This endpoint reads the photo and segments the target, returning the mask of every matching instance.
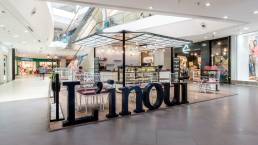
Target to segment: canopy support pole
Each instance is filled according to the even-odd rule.
[[[175,48],[171,47],[171,73],[174,73],[174,56],[175,58],[174,53],[174,49]]]
[[[123,31],[122,30],[123,38],[122,36],[122,41],[123,45],[122,43],[123,50],[123,54],[122,52],[123,56],[123,62],[122,66],[123,70],[123,87],[125,87],[125,80],[126,82],[125,77],[125,33],[127,32]]]

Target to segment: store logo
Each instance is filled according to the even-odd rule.
[[[188,54],[190,51],[189,45],[187,44],[182,48],[182,52],[186,54]]]
[[[129,97],[133,96],[129,94],[133,93],[132,92],[136,94],[135,97],[136,100],[134,113],[138,113],[145,112],[144,108],[143,110],[143,105],[150,110],[155,110],[160,108],[163,102],[169,107],[170,106],[178,105],[182,104],[186,104],[188,103],[187,96],[187,83],[175,83],[174,86],[174,96],[172,100],[170,98],[170,83],[158,84],[160,83],[150,83],[142,89],[140,86],[126,87],[121,88],[122,92],[122,107],[121,112],[117,115],[116,108],[116,92],[115,88],[109,89],[108,99],[109,105],[109,111],[107,115],[105,116],[108,118],[114,118],[119,116],[119,115],[123,116],[132,114],[129,110]],[[67,86],[68,94],[68,116],[67,121],[65,121],[63,125],[66,126],[71,125],[88,122],[97,121],[98,119],[98,110],[93,110],[92,115],[81,118],[75,119],[75,86],[81,84],[79,83],[81,82],[78,81],[74,82],[64,82],[62,85]],[[150,93],[154,87],[155,88],[157,93],[156,97],[157,97],[155,102],[153,103],[150,102],[152,95],[151,97]]]

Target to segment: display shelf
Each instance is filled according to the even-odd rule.
[[[127,84],[138,83],[159,82],[159,77],[158,66],[128,66],[124,69],[126,69],[125,76],[125,80]],[[123,68],[119,67],[118,70],[118,82],[122,82],[123,80]]]

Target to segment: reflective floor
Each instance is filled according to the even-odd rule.
[[[0,102],[4,102],[13,101],[30,99],[41,98],[45,98],[48,96],[49,78],[47,77],[45,77],[44,81],[42,78],[38,77],[29,76],[29,77],[18,78],[14,81],[9,82],[5,84],[0,85]]]
[[[228,86],[227,88],[237,93],[238,95],[190,105],[175,107],[165,110],[161,110],[140,115],[122,118],[94,124],[74,127],[54,132],[48,132],[47,128],[48,124],[48,100],[46,98],[0,103],[0,144],[3,145],[88,145],[257,145],[258,141],[258,114],[256,110],[258,110],[258,88],[253,87],[235,86]],[[42,84],[42,88],[36,90],[45,89]],[[31,91],[36,93],[37,91]],[[30,95],[35,95],[31,93]]]

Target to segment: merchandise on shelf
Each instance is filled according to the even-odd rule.
[[[159,80],[159,71],[158,66],[127,66],[125,69],[125,80],[127,84],[147,83],[150,82],[158,82]],[[120,67],[118,69],[118,82],[122,82],[123,80],[123,69],[124,68]]]

